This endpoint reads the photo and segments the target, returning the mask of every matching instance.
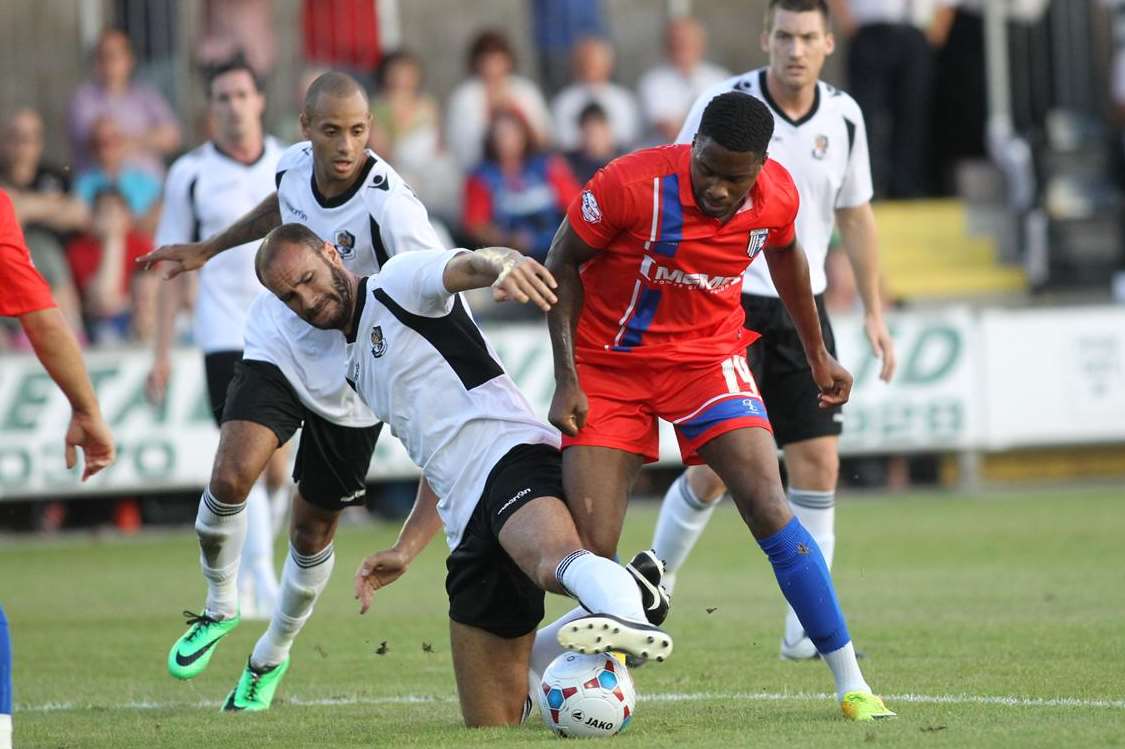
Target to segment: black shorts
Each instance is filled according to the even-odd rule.
[[[279,368],[268,362],[243,359],[236,364],[234,377],[227,392],[222,421],[244,420],[260,424],[272,430],[282,445],[303,425],[293,475],[302,497],[321,508],[336,511],[348,506],[364,504],[366,494],[366,476],[382,424],[360,428],[345,427],[335,424],[306,408]]]
[[[446,589],[450,600],[449,617],[458,623],[480,628],[505,639],[520,637],[534,631],[544,616],[544,592],[516,564],[499,544],[499,533],[512,514],[529,502],[540,497],[563,498],[560,452],[553,446],[520,444],[514,447],[492,468],[481,497],[465,528],[460,542],[447,559]]]
[[[839,406],[825,409],[818,407],[819,390],[814,381],[798,333],[781,300],[777,298],[743,294],[742,301],[746,316],[746,328],[759,332],[762,337],[750,346],[747,353],[752,371],[763,397],[777,444],[782,447],[792,443],[824,436],[839,436],[842,431],[842,410]],[[815,298],[826,348],[832,356],[836,355],[833,331],[825,311],[822,295]]]
[[[228,389],[233,379],[237,363],[241,361],[243,352],[239,350],[228,350],[204,354],[204,361],[207,389],[212,415],[216,425],[220,425]]]

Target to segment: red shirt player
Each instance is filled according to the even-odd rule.
[[[852,692],[871,693],[861,676],[828,570],[816,542],[790,511],[781,482],[769,420],[743,352],[757,334],[744,330],[740,278],[750,263],[764,255],[775,284],[801,338],[824,406],[845,403],[853,378],[826,351],[811,290],[807,262],[794,236],[799,196],[788,172],[765,153],[773,133],[773,117],[761,101],[737,91],[718,96],[707,106],[694,144],[647,149],[615,160],[598,172],[571,206],[548,255],[547,266],[558,281],[558,302],[548,315],[554,355],[556,387],[549,420],[563,432],[563,484],[575,523],[585,547],[606,557],[615,554],[630,487],[643,463],[657,460],[659,417],[674,424],[685,463],[707,463],[725,482],[748,527],[772,562],[782,590],[835,675],[842,701]],[[566,617],[542,632],[546,638]]]
[[[9,196],[0,190],[0,316],[17,317],[41,362],[72,404],[73,414],[65,439],[65,458],[68,469],[76,463],[76,447],[83,447],[85,460],[83,481],[114,461],[115,453],[112,437],[103,419],[74,336],[55,304],[49,287],[33,265]]]

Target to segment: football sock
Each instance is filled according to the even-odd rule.
[[[556,568],[556,577],[561,586],[591,613],[608,614],[633,622],[647,623],[640,592],[632,575],[616,562],[596,555],[586,549],[579,549],[565,557]]]
[[[835,542],[834,528],[835,514],[835,503],[834,492],[803,490],[791,487],[788,492],[790,508],[817,543],[828,568],[832,567]],[[784,641],[794,645],[804,637],[804,629],[793,607],[789,605],[785,621]]]
[[[268,629],[255,645],[251,658],[251,665],[257,669],[272,666],[285,660],[297,635],[311,614],[316,601],[327,584],[334,566],[334,546],[330,543],[326,548],[312,555],[302,555],[291,546],[283,568],[279,604],[275,609]]]
[[[856,657],[853,643],[849,641],[843,647],[828,653],[821,653],[822,657],[833,673],[836,684],[837,699],[841,701],[847,692],[856,691],[871,693],[871,689],[864,679]]]
[[[665,494],[654,534],[653,549],[656,555],[665,565],[664,587],[671,593],[674,587],[675,575],[685,561],[704,530],[721,498],[709,503],[702,502],[692,490],[685,471],[674,481]]]
[[[203,492],[197,513],[195,527],[200,543],[202,572],[208,583],[206,611],[213,616],[223,618],[238,615],[237,580],[240,562],[247,531],[247,522],[243,504],[226,504],[214,496],[208,486]]]
[[[837,599],[829,572],[816,542],[795,516],[778,532],[757,542],[769,558],[782,593],[796,611],[808,635],[821,653],[835,651],[849,641],[850,637]]]
[[[12,703],[12,665],[10,641],[7,620],[1,605],[0,607],[0,749],[11,749],[12,725],[11,721]]]
[[[564,614],[560,618],[537,631],[530,658],[530,667],[529,682],[533,693],[538,693],[538,685],[543,673],[553,660],[563,653],[564,649],[558,642],[558,634],[565,625],[590,613],[580,605]]]
[[[244,589],[247,583],[251,583],[256,607],[261,615],[271,612],[277,600],[279,588],[273,565],[273,542],[274,536],[268,494],[263,480],[259,479],[248,494],[246,502],[247,529],[239,576],[239,586]]]

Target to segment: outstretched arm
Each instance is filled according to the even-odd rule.
[[[864,308],[864,330],[875,354],[882,362],[880,377],[884,382],[889,382],[894,373],[896,362],[893,342],[883,317],[879,288],[879,265],[876,221],[869,201],[860,205],[836,210],[836,221],[856,282],[857,289]]]
[[[57,308],[49,308],[21,315],[20,322],[37,356],[54,382],[59,386],[71,404],[72,416],[65,438],[65,456],[67,468],[72,468],[76,462],[76,447],[82,447],[86,464],[82,476],[83,481],[112,463],[115,458],[115,447],[112,436],[104,421],[83,361],[77,342],[62,314]]]
[[[355,576],[355,598],[361,602],[360,614],[364,614],[370,607],[375,592],[397,580],[427,545],[442,526],[442,522],[437,510],[438,498],[424,477],[420,482],[414,505],[401,530],[395,545],[389,549],[374,553],[362,562]]]
[[[852,384],[852,377],[828,352],[825,346],[810,283],[807,259],[803,250],[795,239],[787,247],[769,249],[765,253],[771,277],[782,301],[795,325],[812,372],[813,378],[820,390],[819,402],[821,407],[841,405],[847,402]]]
[[[487,247],[474,252],[461,252],[444,266],[443,283],[446,290],[452,293],[491,286],[496,301],[514,300],[521,303],[533,302],[545,312],[558,300],[552,290],[557,285],[551,273],[537,261],[513,249],[502,247]]]
[[[580,266],[594,257],[597,251],[586,243],[572,228],[568,219],[564,219],[553,240],[546,262],[547,270],[555,277],[557,302],[548,314],[548,325],[553,353],[556,387],[549,414],[550,423],[572,437],[584,426],[588,410],[588,402],[579,385],[575,362],[575,337],[577,324],[584,302],[584,293],[579,270]]]
[[[225,230],[202,242],[162,246],[136,260],[147,268],[156,262],[167,261],[169,265],[164,277],[170,279],[184,272],[196,270],[214,256],[224,251],[261,238],[282,223],[277,193],[273,192],[249,212]]]

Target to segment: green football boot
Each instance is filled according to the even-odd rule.
[[[240,616],[218,619],[209,616],[205,611],[198,615],[186,610],[182,613],[186,618],[189,628],[174,644],[168,655],[168,669],[171,676],[184,680],[190,679],[201,673],[207,666],[219,641],[240,624]]]
[[[280,663],[263,669],[257,669],[252,666],[249,659],[238,683],[228,696],[222,708],[223,711],[233,712],[244,711],[264,711],[270,708],[276,690],[290,663],[290,657]]]

